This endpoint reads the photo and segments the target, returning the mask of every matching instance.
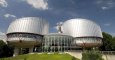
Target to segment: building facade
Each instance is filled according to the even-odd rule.
[[[42,52],[62,52],[67,51],[71,49],[71,42],[73,41],[73,37],[71,36],[58,33],[50,33],[52,34],[44,35],[43,46],[42,44],[43,48],[42,50],[44,51]]]
[[[7,32],[7,41],[9,45],[13,45],[15,47],[14,54],[15,55],[17,55],[20,49],[25,48],[29,48],[29,51],[30,53],[33,52],[33,49],[35,45],[40,45],[42,43],[43,37],[44,34],[48,34],[49,32],[49,23],[43,19],[36,17],[26,17],[24,18],[16,19],[15,21],[10,24]]]
[[[85,47],[93,47],[100,46],[102,43],[102,38],[103,38],[100,26],[94,22],[90,20],[78,18],[76,19],[71,19],[64,22],[62,26],[62,30],[64,34],[69,35],[73,37],[74,37],[73,45],[74,44],[78,46]]]
[[[40,50],[40,52],[61,52],[73,50],[76,50],[76,48],[81,47],[81,48],[84,47],[92,48],[93,47],[97,47],[101,45],[102,43],[102,38],[103,38],[100,26],[94,22],[86,19],[72,19],[68,20],[63,23],[58,24],[58,27],[57,28],[59,33],[49,33],[49,23],[45,20],[41,18],[35,17],[26,17],[18,19],[17,19],[9,25],[9,27],[7,33],[7,41],[9,45],[13,45],[15,47],[14,54],[15,55],[17,55],[19,51],[19,49],[25,48],[29,48],[29,51],[30,53],[34,51]],[[39,48],[35,47],[37,46],[41,47]]]

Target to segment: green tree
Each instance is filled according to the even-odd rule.
[[[4,43],[1,39],[0,41],[0,58],[7,57],[9,57],[13,55],[13,48]]]
[[[112,44],[113,38],[112,40],[112,35],[111,35],[107,33],[103,32],[102,35],[103,33],[103,40],[102,38],[103,45],[98,49],[105,51],[111,51],[112,49]]]
[[[112,43],[111,47],[112,45],[112,50],[115,51],[115,37],[113,37],[112,41],[111,45]]]
[[[1,40],[0,41],[0,47],[5,46],[3,45],[7,45]]]

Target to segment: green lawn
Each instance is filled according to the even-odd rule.
[[[73,57],[68,54],[45,54],[47,53],[41,54],[36,54],[38,53],[34,54],[29,54],[21,55],[14,57],[4,58],[0,59],[1,60],[80,60]]]

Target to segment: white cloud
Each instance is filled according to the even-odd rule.
[[[47,1],[49,0],[25,0],[28,4],[32,5],[34,8],[42,10],[47,10],[48,9],[48,5]]]
[[[7,7],[8,5],[9,4],[5,1],[7,0],[0,0],[0,6],[3,7]]]
[[[15,15],[9,14],[8,13],[4,15],[4,17],[9,18],[9,17],[16,18],[16,16]]]
[[[6,44],[6,34],[0,31],[0,40],[3,40]]]
[[[115,7],[115,2],[112,0],[97,0],[96,4],[97,2],[97,6],[98,4],[102,10],[105,10],[110,9],[114,7]]]
[[[0,35],[5,35],[5,33],[1,32],[0,31]]]
[[[111,24],[110,23],[106,23],[106,24],[103,25],[105,26],[110,26]]]
[[[100,8],[104,9],[102,10],[105,10],[109,8],[104,6]]]

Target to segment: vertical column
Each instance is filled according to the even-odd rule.
[[[70,49],[70,38],[68,38],[68,52]]]
[[[33,47],[32,47],[30,48],[29,49],[29,53],[33,53]]]
[[[64,53],[65,51],[65,37],[63,37],[64,39],[64,48],[63,46],[64,49]]]
[[[49,36],[47,41],[46,39],[47,44],[46,45],[46,52],[48,52],[48,48],[49,42],[48,43],[49,39]]]
[[[41,41],[42,45],[42,53],[43,51],[44,44],[43,46],[44,42],[44,37],[42,43]]]
[[[63,39],[62,38],[64,37],[61,37],[61,53],[63,50]]]
[[[62,36],[60,39],[60,52],[62,52]]]
[[[54,51],[55,53],[55,48],[56,46],[55,45],[55,40],[56,42],[55,37],[54,35]]]
[[[71,38],[70,39],[70,52],[72,47],[73,46],[71,46],[73,41],[75,40]]]
[[[48,52],[52,52],[50,50],[50,47],[51,39],[49,39],[48,51]]]
[[[72,44],[74,41],[74,39],[72,38],[70,38],[70,43],[71,41],[70,46],[70,51],[72,51],[72,46],[73,48]]]
[[[46,51],[44,52],[48,52],[48,46],[49,42],[48,44],[49,37],[47,37],[46,41],[45,39],[46,43],[45,47]]]
[[[57,41],[58,41],[57,45],[58,44],[57,48],[58,46],[58,52],[60,52],[60,43],[59,45],[60,41],[60,36]]]
[[[69,37],[67,37],[67,43],[66,41],[67,45],[67,49],[66,47],[68,53],[69,45]]]
[[[44,51],[45,52],[47,52],[47,38],[48,40],[47,36],[45,39],[45,43],[44,48],[45,46]]]
[[[53,53],[53,49],[54,41],[54,37],[52,37],[52,51]]]
[[[47,52],[47,48],[46,50],[47,45],[47,41],[45,41],[49,38],[45,37],[44,42],[45,42],[44,45],[44,52]]]
[[[19,53],[19,49],[17,48],[14,49],[14,54],[13,55],[14,57],[18,55]]]
[[[51,42],[50,43],[50,52],[52,52],[52,38],[50,38]]]
[[[72,47],[72,43],[74,40],[71,36],[70,41],[70,52],[71,51],[73,50],[71,49],[73,46]]]

